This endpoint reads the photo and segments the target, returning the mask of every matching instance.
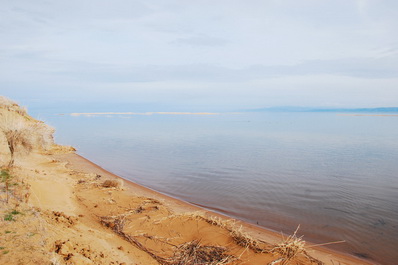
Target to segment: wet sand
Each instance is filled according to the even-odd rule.
[[[205,222],[201,219],[202,215],[206,218],[218,218],[223,221],[228,222],[233,222],[233,226],[239,229],[243,227],[242,234],[261,242],[267,242],[263,249],[269,249],[283,241],[281,234],[246,223],[236,220],[231,221],[230,217],[215,213],[185,202],[157,192],[129,181],[124,180],[123,191],[126,195],[125,200],[115,201],[119,207],[129,201],[141,198],[137,201],[154,200],[157,202],[153,209],[164,207],[164,212],[159,215],[155,214],[157,221],[153,221],[149,222],[147,229],[152,231],[145,230],[142,225],[137,226],[144,230],[140,234],[154,233],[143,241],[147,242],[149,238],[157,236],[166,238],[163,232],[166,227],[175,227],[169,231],[176,230],[181,230],[175,233],[174,237],[181,237],[176,241],[181,244],[195,240],[199,240],[207,245],[217,246],[221,245],[231,249],[233,253],[232,255],[240,257],[239,261],[234,261],[234,264],[266,264],[263,262],[271,262],[279,259],[278,254],[261,253],[257,253],[249,247],[239,246],[231,237],[230,232],[223,227]],[[55,160],[60,161],[67,162],[66,168],[75,172],[82,172],[86,174],[99,176],[104,179],[119,179],[121,178],[105,170],[99,166],[80,156],[74,153],[53,155]],[[307,242],[307,253],[312,257],[326,264],[375,264],[373,263],[327,249],[323,247],[308,247],[314,244]],[[172,256],[173,250],[165,251],[164,245],[152,242],[148,243],[153,251],[162,256]],[[170,220],[164,221],[158,228],[154,228],[154,223],[165,218]],[[310,264],[314,262],[303,256],[300,261],[306,264]],[[90,210],[102,215],[107,211],[93,209],[86,204]],[[172,232],[166,232],[169,239]],[[90,192],[97,194],[89,188]],[[87,200],[86,196],[91,197],[88,195],[82,197]],[[112,193],[118,193],[118,191],[112,191]],[[91,207],[99,209],[95,205]],[[149,213],[144,216],[152,216]],[[114,213],[115,209],[110,212]]]

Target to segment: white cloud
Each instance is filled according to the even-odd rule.
[[[392,85],[397,79],[398,21],[398,2],[381,0],[293,1],[228,0],[220,1],[155,1],[102,0],[98,1],[5,1],[0,8],[0,92],[19,91],[34,89],[47,93],[50,87],[60,91],[78,91],[82,95],[98,88],[104,88],[99,95],[105,96],[120,88],[120,100],[130,96],[144,97],[129,92],[139,85],[147,88],[154,95],[166,90],[168,100],[180,105],[182,89],[188,97],[183,99],[207,104],[219,98],[228,98],[230,104],[256,102],[262,97],[273,98],[274,105],[285,103],[296,105],[309,104],[326,104],[323,98],[335,98],[334,102],[339,102],[337,91],[344,89],[347,94],[355,94],[360,83],[366,93],[358,97],[341,97],[340,101],[349,104],[393,103],[393,98],[384,95],[392,93]],[[291,92],[302,88],[302,95],[314,93],[311,101],[292,93],[280,93],[281,86]],[[284,80],[299,80],[300,85],[290,83]],[[334,80],[342,80],[335,86],[329,86]],[[324,87],[321,94],[316,88]]]

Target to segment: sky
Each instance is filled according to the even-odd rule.
[[[0,0],[0,93],[26,105],[95,105],[98,111],[112,111],[111,106],[129,106],[123,111],[191,111],[234,110],[281,106],[342,107],[385,107],[398,106],[398,1],[394,0],[210,0],[71,0],[65,1],[23,0]]]

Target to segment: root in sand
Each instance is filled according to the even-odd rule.
[[[283,265],[287,264],[295,258],[301,255],[308,259],[312,263],[320,265],[324,264],[320,260],[315,259],[308,255],[305,249],[305,242],[302,237],[297,237],[297,233],[300,226],[300,224],[293,234],[289,236],[281,243],[277,245],[270,250],[270,253],[280,254],[282,257],[268,264],[271,265],[277,264],[279,263]]]
[[[162,265],[220,265],[227,264],[237,259],[235,256],[227,254],[228,248],[217,246],[201,246],[199,240],[195,240],[174,247],[174,256],[165,258],[158,255],[152,250],[146,247],[141,243],[139,242],[137,238],[128,234],[123,231],[125,223],[125,216],[120,217],[101,217],[101,223],[111,229],[127,241],[131,243],[141,250],[147,253],[158,262]]]

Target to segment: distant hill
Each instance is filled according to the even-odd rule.
[[[390,107],[368,108],[327,108],[305,107],[300,107],[288,106],[286,107],[274,107],[255,109],[247,110],[245,111],[252,112],[329,112],[350,113],[398,113],[398,107]]]

